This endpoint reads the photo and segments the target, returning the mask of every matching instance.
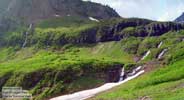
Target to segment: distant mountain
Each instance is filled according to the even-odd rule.
[[[33,0],[1,0],[0,3],[2,5],[0,9],[0,12],[6,14],[6,16],[15,18],[22,19],[27,22],[30,23],[35,23],[40,20],[45,19],[57,17],[70,16],[74,16],[87,17],[87,18],[91,17],[99,20],[102,19],[107,19],[115,17],[120,17],[116,11],[108,6],[100,5],[102,4],[94,3],[89,1],[75,0]]]
[[[184,13],[182,13],[181,16],[180,16],[174,20],[177,22],[184,22]]]

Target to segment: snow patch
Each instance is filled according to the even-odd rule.
[[[78,92],[71,94],[58,97],[50,99],[51,100],[84,100],[94,96],[97,94],[107,90],[112,89],[112,88],[120,85],[126,82],[135,78],[144,73],[144,70],[141,71],[134,75],[130,77],[129,77],[126,79],[120,82],[116,83],[108,83],[101,86],[100,87],[88,90],[86,90]]]
[[[93,21],[100,22],[99,20],[92,17],[89,17],[89,19]]]
[[[60,17],[61,16],[57,14],[53,15],[56,17]]]

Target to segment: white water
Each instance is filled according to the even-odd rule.
[[[114,87],[118,86],[126,82],[135,78],[144,73],[144,70],[141,71],[134,75],[130,77],[129,77],[126,79],[120,82],[116,83],[110,83],[104,84],[104,85],[97,88],[92,89],[88,90],[86,90],[78,92],[71,94],[58,97],[50,99],[51,100],[84,100],[94,96],[99,93],[113,88]]]
[[[152,51],[148,50],[141,59],[142,60],[144,60],[151,52]]]
[[[159,42],[161,43],[156,47],[159,48],[162,46],[163,42]]]
[[[157,59],[161,59],[165,53],[166,53],[168,49],[166,49],[162,50],[162,52],[158,55]]]
[[[133,76],[134,75],[142,69],[142,66],[140,66],[138,67],[132,71],[132,72],[127,74],[127,76]]]
[[[10,9],[12,5],[12,3],[11,3],[8,5],[7,12],[11,10]]]
[[[184,38],[181,40],[184,41]]]
[[[119,81],[120,82],[124,80],[125,70],[125,68],[123,66],[121,73]]]
[[[25,34],[26,35],[25,40],[22,46],[23,49],[25,46],[26,46],[28,37],[29,32],[32,28],[32,24],[30,24],[28,29]]]
[[[92,17],[89,17],[89,19],[93,21],[100,22],[99,20]]]

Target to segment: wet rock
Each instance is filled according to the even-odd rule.
[[[113,68],[110,68],[107,73],[107,82],[118,82],[120,78],[122,69],[122,66],[119,65]]]

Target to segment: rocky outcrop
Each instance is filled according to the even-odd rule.
[[[0,78],[0,89],[2,89],[2,88],[5,84],[9,78],[10,78],[12,73],[8,73],[6,74],[1,77]]]
[[[82,89],[86,89],[93,88],[105,82],[115,82],[119,81],[119,79],[121,71],[123,64],[116,63],[110,64],[95,64],[95,62],[90,62],[88,63],[84,62],[86,63],[82,63],[78,64],[80,65],[79,69],[74,67],[75,66],[79,66],[75,64],[73,65],[66,65],[66,68],[44,68],[29,72],[16,72],[8,73],[0,77],[0,89],[5,86],[19,86],[27,90],[32,90],[32,94],[34,98],[34,100],[42,100],[47,97],[59,94],[63,94],[70,93],[78,91]],[[70,88],[73,83],[75,84],[76,80],[80,80],[80,78],[85,78],[83,77],[90,78],[94,78],[94,80],[99,80],[102,82],[94,84],[90,84],[87,86],[83,86],[72,88]],[[43,96],[42,96],[47,90],[48,94]],[[53,92],[53,91],[57,91],[58,92]]]
[[[100,27],[98,31],[99,33],[98,38],[97,40],[101,42],[110,41],[118,41],[124,38],[130,37],[131,36],[138,37],[155,36],[159,36],[170,31],[177,31],[183,29],[184,29],[184,24],[169,22],[156,22],[148,20],[142,19],[126,19],[121,21],[120,21],[113,25],[105,25]]]
[[[177,31],[183,29],[184,29],[184,24],[175,23],[171,22],[154,22],[144,27],[145,29],[145,33],[146,33],[150,36],[159,36],[170,31]]]
[[[122,66],[120,65],[116,65],[116,66],[108,70],[107,73],[108,77],[107,78],[107,82],[111,82],[109,83],[114,82],[118,82],[120,79],[122,68]]]
[[[100,26],[99,30],[98,31],[100,35],[99,36],[98,40],[102,42],[107,41],[118,41],[124,37],[124,32],[123,34],[122,30],[128,27],[132,27],[143,26],[148,24],[152,22],[151,20],[141,19],[135,18],[132,18],[128,19],[120,19],[113,24],[112,21],[113,22],[111,19],[112,22],[110,22],[111,24],[109,25],[109,22],[106,22],[105,21],[105,25]]]
[[[48,46],[57,45],[62,46],[66,44],[86,44],[84,43],[91,44],[100,42],[115,41],[119,41],[122,39],[130,37],[140,37],[155,36],[159,36],[164,34],[170,31],[176,31],[184,29],[184,24],[179,23],[167,22],[156,22],[144,19],[138,19],[135,18],[131,19],[119,19],[106,21],[87,28],[81,29],[81,30],[74,33],[70,32],[71,31],[63,32],[62,32],[58,34],[56,40],[54,37],[55,33],[53,32],[61,32],[59,31],[51,31],[53,30],[47,31],[45,33],[44,29],[40,31],[45,35],[41,37],[38,36],[37,31],[33,31],[35,32],[32,34],[28,34],[30,35],[28,41],[26,41],[27,46],[35,45],[36,44],[41,43],[41,46]],[[15,45],[15,43],[19,44],[18,43],[20,42],[13,42],[14,41],[10,39],[8,44],[5,43],[6,45],[11,44]],[[21,45],[24,43],[25,39],[19,39],[17,40],[22,41]],[[77,30],[77,29],[78,28],[74,29]],[[70,34],[72,35],[67,35]]]

